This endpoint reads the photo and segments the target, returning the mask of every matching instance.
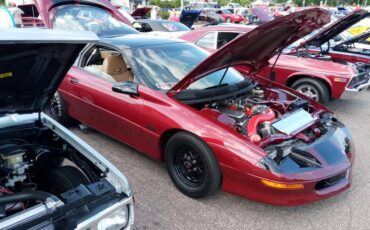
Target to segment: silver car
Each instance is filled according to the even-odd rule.
[[[99,39],[92,33],[86,32],[81,33],[46,30],[0,30],[0,190],[0,229],[96,229],[100,230],[117,229],[134,229],[134,210],[132,192],[126,177],[106,159],[95,150],[67,129],[46,115],[41,112],[52,97],[63,78],[73,63],[79,52],[90,42],[94,42]]]

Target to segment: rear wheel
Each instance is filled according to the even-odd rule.
[[[74,124],[75,120],[68,115],[68,109],[66,104],[61,96],[59,92],[56,92],[53,97],[50,101],[45,110],[45,113],[52,117],[53,119],[66,126]]]
[[[308,78],[303,78],[294,82],[291,87],[301,93],[304,94],[309,97],[324,104],[328,103],[330,99],[330,95],[329,91],[327,87],[322,81],[314,79]]]
[[[172,181],[181,192],[190,197],[197,198],[202,198],[214,194],[218,189],[221,182],[221,173],[218,162],[210,148],[201,140],[195,136],[184,132],[179,132],[170,138],[165,149],[165,159],[168,172]]]

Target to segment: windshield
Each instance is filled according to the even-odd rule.
[[[190,31],[190,29],[188,27],[181,23],[169,22],[163,21],[165,22],[161,22],[161,25],[170,32],[186,31]]]
[[[55,8],[56,13],[53,19],[53,28],[58,29],[66,30],[83,31],[91,31],[95,32],[99,36],[115,36],[127,34],[133,34],[138,32],[124,23],[119,21],[108,12],[102,9],[96,7],[84,5],[69,5],[65,6],[60,6]]]
[[[173,43],[175,44],[170,44],[142,47],[127,50],[128,56],[139,76],[143,77],[150,88],[157,90],[161,90],[166,91],[170,89],[178,82],[182,79],[194,68],[208,57],[208,53],[199,48],[187,43]],[[221,70],[213,73],[191,84],[188,89],[205,89],[218,86],[225,71]],[[222,81],[222,85],[228,85],[243,81],[244,79],[242,75],[231,67]]]

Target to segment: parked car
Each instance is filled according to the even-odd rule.
[[[42,20],[38,18],[39,14],[35,4],[27,4],[23,5],[18,5],[16,6],[24,12],[22,15],[22,27],[25,28],[34,27],[38,27],[43,28],[44,26],[44,24]]]
[[[133,27],[140,32],[147,33],[151,35],[155,35],[171,37],[178,37],[191,30],[188,27],[183,24],[179,22],[175,22],[166,20],[160,20],[140,19],[142,20],[137,20],[133,23]]]
[[[221,25],[203,27],[190,31],[179,37],[181,39],[185,40],[194,44],[212,53],[218,49],[222,47],[237,37],[242,34],[249,32],[257,27],[253,25],[237,25],[219,24]]]
[[[193,27],[196,28],[197,28],[210,25],[216,25],[220,23],[223,23],[224,21],[223,17],[217,14],[216,13],[216,9],[208,8],[202,10],[200,15],[199,15],[194,23]]]
[[[46,105],[53,96],[58,86],[73,63],[77,55],[88,43],[97,41],[97,37],[92,33],[61,32],[46,30],[38,30],[9,29],[1,30],[0,45],[1,52],[0,63],[0,140],[0,208],[1,212],[0,221],[0,229],[6,230],[13,229],[134,229],[134,210],[132,192],[126,177],[113,165],[105,158],[66,128],[42,112]]]
[[[98,35],[105,34],[105,36],[114,36],[131,33],[139,33],[131,27],[131,22],[120,13],[117,8],[112,5],[108,0],[60,0],[56,1],[52,0],[35,0],[35,3],[41,18],[44,23],[46,28],[56,28],[64,30],[89,31],[93,31]],[[55,14],[53,22],[48,18],[50,14]]]
[[[341,37],[341,33],[346,33],[347,29],[364,19],[370,17],[370,13],[365,10],[357,10],[345,17],[332,23],[321,30],[316,31],[302,39],[292,44],[286,51],[286,53],[296,54],[302,56],[307,56],[314,59],[319,59],[337,62],[365,63],[370,64],[369,48],[358,48],[356,42],[364,38],[360,37],[354,38],[348,34]]]
[[[290,87],[322,103],[326,104],[332,98],[336,99],[346,97],[347,94],[353,93],[357,93],[365,89],[370,85],[369,65],[359,63],[355,64],[347,63],[345,59],[340,62],[331,61],[331,58],[320,58],[313,55],[308,56],[298,55],[288,55],[292,53],[292,48],[305,41],[305,37],[295,42],[285,49],[286,54],[282,54],[276,62],[277,57],[272,58],[269,65],[260,71],[260,75],[264,77]],[[235,26],[230,28],[222,26],[210,26],[205,28],[190,31],[178,38],[180,38],[193,43],[208,50],[208,51],[213,52],[229,42],[240,34],[250,32],[254,26]],[[367,60],[368,57],[364,55],[351,55],[347,53],[345,57],[357,58],[358,61]],[[335,52],[329,52],[334,56]],[[366,59],[358,59],[362,57]]]
[[[240,23],[245,21],[245,18],[243,16],[234,14],[228,10],[226,9],[217,9],[216,12],[216,14],[220,15],[224,20],[225,22],[230,23]]]
[[[68,122],[73,118],[125,143],[155,159],[165,161],[169,175],[178,189],[190,197],[199,198],[211,195],[222,186],[223,190],[252,199],[279,205],[297,205],[312,202],[332,196],[350,187],[351,169],[354,158],[354,149],[352,139],[346,127],[326,108],[316,102],[285,87],[259,77],[255,74],[287,43],[299,38],[328,22],[329,13],[321,9],[309,9],[279,19],[256,28],[255,32],[240,36],[207,59],[208,54],[195,46],[186,42],[144,35],[128,35],[120,37],[102,38],[99,43],[92,44],[81,53],[75,65],[64,79],[48,110],[51,115],[62,122]],[[276,39],[275,43],[270,42],[269,36]]]

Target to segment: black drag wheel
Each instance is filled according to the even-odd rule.
[[[68,115],[68,109],[66,104],[61,96],[59,92],[56,92],[53,97],[50,101],[46,108],[44,112],[53,118],[53,119],[66,126],[74,124],[75,120]]]
[[[86,177],[81,171],[76,168],[72,166],[61,166],[51,171],[50,175],[49,176],[49,182],[48,186],[50,186],[50,190],[53,194],[58,195],[74,188],[75,188],[81,184],[89,184],[89,180]]]
[[[168,173],[172,181],[179,190],[186,195],[193,198],[202,198],[214,194],[218,189],[221,182],[221,173],[218,162],[210,148],[201,140],[195,136],[184,132],[180,132],[172,136],[168,142],[165,149],[165,159]]]
[[[327,87],[322,81],[314,79],[308,78],[303,78],[294,82],[291,87],[301,93],[304,94],[314,100],[318,101],[323,104],[327,104],[328,103],[330,99],[330,95],[329,91]]]

